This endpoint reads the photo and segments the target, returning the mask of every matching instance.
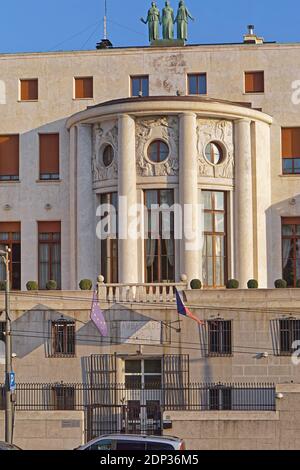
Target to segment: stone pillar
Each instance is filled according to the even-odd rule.
[[[137,256],[137,246],[138,242],[136,234],[136,227],[134,230],[134,224],[131,225],[136,215],[134,210],[137,203],[136,176],[135,134],[135,123],[134,119],[127,115],[120,115],[118,121],[118,134],[119,138],[118,147],[118,184],[119,206],[119,283],[138,283]],[[130,227],[130,235],[128,232]]]
[[[251,140],[251,122],[245,119],[241,119],[235,122],[235,162],[236,166],[235,181],[236,194],[235,195],[235,243],[236,247],[235,254],[235,265],[236,277],[239,281],[241,288],[247,288],[247,282],[254,277],[254,260],[253,237],[253,201],[252,178],[252,163]]]
[[[76,209],[77,203],[77,126],[72,126],[70,129],[70,155],[69,159],[70,169],[69,175],[70,181],[70,197],[69,218],[70,224],[69,231],[70,229],[69,263],[70,280],[70,284],[69,288],[72,290],[76,290],[78,288],[77,277],[77,231],[77,213]]]
[[[200,265],[200,238],[201,228],[199,225],[198,171],[197,158],[197,148],[196,115],[192,113],[184,113],[180,115],[180,139],[179,158],[180,162],[179,191],[179,199],[183,214],[183,229],[180,253],[180,260],[181,274],[186,274],[189,282],[195,278],[199,278],[201,272]]]

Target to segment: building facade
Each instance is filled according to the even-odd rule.
[[[251,278],[257,279],[261,288],[273,287],[275,279],[286,278],[290,287],[295,287],[300,276],[298,259],[299,205],[298,195],[299,161],[299,111],[296,82],[299,72],[299,45],[295,44],[246,44],[110,49],[94,51],[3,55],[0,59],[2,87],[0,165],[0,235],[2,245],[9,244],[12,249],[12,288],[24,290],[28,280],[38,280],[40,289],[44,289],[48,280],[54,279],[61,289],[77,289],[82,278],[95,279],[100,272],[108,283],[178,282],[182,274],[202,280],[205,287],[222,288],[228,278],[237,278],[243,288]],[[96,212],[98,205],[106,203],[119,204],[118,196],[126,196],[128,204],[142,203],[146,205],[165,203],[192,206],[192,216],[184,218],[205,241],[197,248],[186,250],[186,239],[179,240],[172,234],[167,242],[158,227],[155,241],[118,239],[118,233],[103,242],[95,234],[100,218]]]

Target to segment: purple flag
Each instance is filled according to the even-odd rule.
[[[94,324],[102,336],[108,336],[108,328],[102,311],[99,304],[98,299],[97,292],[95,289],[93,296],[91,311],[91,320]]]

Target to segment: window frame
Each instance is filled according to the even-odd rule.
[[[52,387],[53,407],[55,411],[75,411],[76,409],[76,389],[74,386],[61,384],[57,384]],[[60,395],[59,397],[57,392],[63,390],[64,390],[64,392],[61,396]],[[65,392],[69,392],[72,391],[71,395],[69,395]],[[70,400],[69,402],[70,398],[71,397],[71,402]],[[62,400],[62,402],[59,401]]]
[[[244,94],[257,94],[261,95],[265,93],[265,70],[248,70],[244,72]],[[247,75],[248,75],[250,74],[254,75],[255,74],[262,74],[263,76],[263,91],[255,91],[257,90],[251,91],[247,91],[247,86],[246,88],[247,82],[246,84],[247,79]]]
[[[157,204],[160,208],[161,204],[161,193],[164,191],[171,191],[173,198],[173,206],[175,201],[175,193],[173,188],[166,188],[164,189],[143,189],[143,195],[144,205],[146,208],[148,216],[147,218],[148,222],[148,227],[145,227],[145,233],[147,229],[147,237],[144,242],[144,274],[146,283],[159,283],[166,281],[169,283],[175,282],[176,272],[176,242],[175,237],[174,214],[170,214],[171,225],[170,230],[170,242],[172,239],[173,245],[173,253],[174,259],[173,274],[173,278],[169,274],[170,279],[164,280],[162,276],[163,270],[163,261],[169,261],[164,259],[168,257],[167,255],[162,255],[163,251],[163,222],[162,211],[159,212],[159,237],[155,239],[151,239],[151,232],[149,232],[149,222],[151,219],[151,208],[148,209],[146,195],[147,197],[147,192],[156,192],[157,196]],[[158,253],[154,255],[157,259],[153,261],[151,268],[151,279],[148,278],[147,255],[147,242],[150,240],[155,240],[157,243],[155,252]],[[155,280],[155,261],[157,261],[157,275],[158,281]]]
[[[197,73],[188,73],[187,76],[187,91],[189,96],[206,96],[208,93],[208,87],[207,72],[199,72]],[[196,77],[197,83],[197,93],[191,93],[190,79],[193,77]],[[205,93],[200,93],[200,81],[201,77],[205,77]]]
[[[53,263],[52,260],[52,254],[53,246],[59,245],[60,249],[60,277],[59,281],[55,279],[53,279],[57,282],[57,290],[61,290],[62,276],[62,257],[61,255],[62,245],[61,222],[57,222],[60,224],[60,231],[50,232],[46,232],[40,229],[39,224],[44,222],[40,221],[38,224],[38,266],[39,288],[41,290],[46,290],[40,286],[40,268],[41,264],[40,249],[40,244],[44,245],[48,244],[49,246],[48,274],[48,281],[54,278],[52,268]],[[51,239],[47,240],[40,240],[41,235],[49,235]],[[54,236],[56,236],[59,235],[59,239],[57,240],[54,239]],[[45,221],[50,223],[52,221]]]
[[[18,157],[17,155],[18,161],[18,174],[14,175],[1,175],[0,173],[0,184],[10,182],[8,183],[19,182],[20,180],[20,134],[0,134],[0,139],[1,137],[6,138],[16,138],[18,142],[17,141],[18,149]]]
[[[137,358],[127,359],[124,360],[124,378],[125,388],[128,390],[158,390],[162,389],[163,383],[163,357],[147,357],[142,359]],[[145,366],[147,361],[153,361],[160,362],[160,372],[155,372],[151,373],[145,371],[146,367]],[[140,372],[126,372],[126,363],[129,362],[135,362],[135,361],[140,363]],[[153,382],[156,385],[151,388],[149,388],[146,380],[145,379],[149,377],[157,377],[160,376],[160,380],[157,384]],[[127,386],[126,377],[136,377],[140,379],[137,384],[133,384],[133,386]]]
[[[281,129],[281,148],[282,172],[282,176],[285,176],[300,177],[300,165],[299,166],[299,172],[294,171],[295,169],[295,161],[299,161],[300,164],[300,155],[296,156],[292,156],[294,155],[288,156],[284,156],[284,150],[283,146],[284,140],[283,135],[284,131],[291,130],[289,131],[298,130],[300,136],[300,126],[282,126]],[[286,160],[290,160],[292,163],[292,170],[291,172],[287,171],[285,171],[284,164]]]
[[[24,102],[38,102],[39,100],[39,80],[36,76],[35,78],[19,78],[19,97],[18,101],[23,103]],[[36,98],[32,99],[22,99],[22,82],[36,82],[37,86],[36,89],[37,91]]]
[[[76,324],[75,320],[67,320],[62,319],[58,320],[51,321],[51,358],[72,358],[76,357]],[[63,352],[57,351],[57,345],[59,341],[59,338],[57,338],[58,332],[59,327],[63,327],[62,339],[63,343],[62,346]],[[68,328],[72,328],[71,337]],[[73,352],[67,352],[70,348]],[[69,343],[69,342],[71,343],[71,348]]]
[[[0,234],[8,234],[7,240],[0,240],[0,246],[8,246],[11,250],[9,254],[10,270],[9,269],[10,277],[10,285],[12,291],[21,291],[22,286],[21,282],[22,282],[22,258],[21,235],[21,222],[12,222],[12,224],[18,224],[19,230],[14,232],[11,228],[7,231],[2,231],[0,222]],[[20,288],[15,288],[13,284],[14,268],[13,270],[14,265],[19,265],[19,270],[20,278],[19,282]],[[20,249],[20,261],[18,262],[13,261],[13,245],[18,245]],[[14,238],[14,234],[18,236],[18,238]]]
[[[212,193],[212,209],[203,209],[204,215],[207,213],[212,214],[213,224],[212,231],[206,231],[204,225],[203,234],[205,241],[207,237],[212,237],[212,250],[213,272],[213,285],[205,285],[205,282],[203,282],[205,288],[210,289],[220,289],[225,287],[228,279],[228,215],[228,200],[227,202],[228,193],[227,191],[213,190],[209,189],[201,190],[202,196],[206,192]],[[224,242],[224,284],[222,285],[217,285],[216,280],[216,261],[218,257],[216,255],[216,238],[223,236]],[[224,216],[224,232],[216,232],[215,221],[215,214],[221,214],[221,212]],[[222,193],[224,196],[224,209],[222,210],[216,209],[215,200],[215,193]],[[204,259],[208,258],[203,250],[202,258]]]
[[[299,239],[299,246],[300,244],[300,232],[298,235],[296,226],[300,225],[300,217],[291,217],[293,218],[285,217],[281,217],[281,256],[282,272],[283,278],[288,282],[284,273],[284,240],[293,240],[293,258],[288,257],[287,260],[292,260],[293,264],[293,270],[294,286],[288,285],[289,288],[296,288],[298,279],[297,278],[297,258],[297,251],[297,242]],[[283,230],[283,226],[293,226],[293,231],[292,235],[284,235]]]
[[[60,181],[60,166],[61,162],[60,153],[60,146],[61,140],[60,133],[58,132],[46,132],[44,133],[39,133],[39,174],[38,179],[39,177],[39,182],[55,182]],[[58,139],[58,173],[41,173],[41,140],[44,136],[56,136]],[[48,178],[42,176],[46,176],[47,174]]]
[[[279,321],[279,356],[290,356],[296,351],[292,347],[293,342],[300,340],[300,319],[294,318],[280,318]],[[287,327],[283,328],[283,323],[285,323]],[[289,337],[284,339],[284,335],[285,334]],[[286,348],[282,347],[285,342]],[[287,344],[287,338],[289,344]],[[298,336],[296,337],[297,332]]]
[[[148,93],[146,95],[142,94],[142,98],[151,96],[150,95],[150,84],[149,75],[131,75],[130,78],[130,96],[134,98],[141,96],[138,94],[139,95],[134,95],[133,92],[133,81],[135,80],[139,80],[139,93],[143,92],[142,80],[147,80],[147,89]]]
[[[208,341],[207,345],[208,349],[208,357],[233,357],[233,320],[216,319],[214,320],[207,320],[207,333]],[[212,336],[213,334],[217,335],[217,339],[216,343],[212,341]],[[218,325],[218,328],[212,329],[212,325]],[[226,334],[229,338],[228,344],[226,341]],[[214,344],[214,348],[211,346]],[[216,349],[218,350],[211,350]]]
[[[110,236],[105,239],[100,241],[101,245],[100,267],[106,283],[110,283],[117,284],[119,281],[119,262],[118,223],[118,192],[114,191],[112,192],[100,194],[100,205],[109,204],[115,207],[116,215],[116,232],[115,237]],[[116,206],[112,202],[115,196],[117,200]],[[105,202],[105,197],[107,199]]]
[[[86,75],[87,76],[74,76],[73,79],[73,100],[79,101],[82,100],[93,100],[94,98],[94,76],[90,76]],[[90,97],[85,96],[83,97],[77,97],[76,94],[76,81],[78,80],[91,80],[92,84],[92,96]]]

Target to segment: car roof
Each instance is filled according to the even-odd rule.
[[[160,442],[181,442],[181,439],[177,437],[171,436],[159,436],[140,434],[106,434],[98,437],[92,440],[91,442],[96,442],[100,439],[107,438],[123,440],[144,440]]]

